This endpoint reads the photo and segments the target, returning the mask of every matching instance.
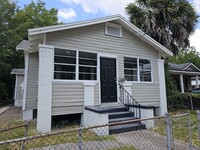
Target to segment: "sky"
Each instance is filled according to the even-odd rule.
[[[58,9],[58,17],[60,22],[66,23],[85,20],[97,18],[116,14],[120,14],[126,18],[128,19],[128,17],[125,11],[125,7],[130,3],[132,3],[136,0],[43,0],[46,4],[47,9],[55,8]],[[200,18],[198,23],[195,29],[195,31],[190,37],[190,42],[191,46],[194,46],[200,53]],[[188,0],[192,5],[195,9],[198,15],[200,15],[200,0]],[[18,4],[22,9],[24,5],[31,3],[31,0],[18,0]],[[32,0],[35,1],[37,0]]]

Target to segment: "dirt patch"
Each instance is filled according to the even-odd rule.
[[[22,112],[21,108],[20,108],[13,106],[7,110],[0,115],[0,119],[22,119]]]
[[[6,128],[11,125],[15,125],[22,122],[22,113],[21,108],[20,108],[13,106],[11,107],[0,115],[0,128]]]

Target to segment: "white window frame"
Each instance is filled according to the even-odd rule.
[[[123,64],[124,62],[124,57],[136,58],[137,60],[137,79],[139,80],[135,81],[126,81],[124,82],[131,83],[153,83],[153,72],[152,63],[152,59],[149,58],[137,57],[123,56]],[[139,59],[145,59],[150,61],[151,69],[150,73],[151,71],[151,81],[140,81],[140,74],[139,63]],[[124,73],[124,78],[125,76],[125,71]]]
[[[117,24],[111,23],[106,22],[105,25],[105,34],[108,35],[118,37],[123,37],[122,34],[122,26]],[[108,33],[108,27],[111,27],[119,29],[119,34],[121,35],[117,35]]]
[[[76,81],[77,83],[77,81],[82,83],[83,82],[97,82],[98,80],[98,60],[99,62],[98,57],[98,53],[94,53],[97,55],[97,63],[96,70],[97,68],[96,72],[97,70],[96,76],[96,80],[79,80],[79,52],[93,53],[95,52],[90,52],[82,50],[77,50],[66,48],[60,48],[56,47],[55,49],[58,49],[56,48],[66,50],[76,51],[76,57],[75,72],[75,79],[55,79],[55,78],[52,80],[57,81],[67,81],[72,82]],[[57,64],[59,63],[55,63],[54,61],[54,65]],[[55,54],[54,52],[54,56],[55,58]],[[55,74],[55,69],[54,72]]]

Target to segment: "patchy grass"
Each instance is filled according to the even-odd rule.
[[[172,117],[173,135],[174,139],[184,141],[184,142],[189,143],[189,135],[188,120],[188,116],[183,116],[179,117]],[[196,112],[194,111],[190,111],[190,120],[191,124],[192,138],[192,144],[198,146],[200,146],[200,144],[198,138],[198,126]],[[163,135],[166,135],[166,130],[165,119],[161,119],[156,121],[157,126],[154,130]],[[172,115],[176,115],[186,113],[189,111],[185,109],[180,109],[178,110],[170,110],[170,114]]]
[[[116,147],[118,148],[108,149],[111,150],[135,150],[137,149],[132,146],[124,146],[122,147]]]
[[[59,131],[60,133],[56,135],[52,135],[31,140],[26,141],[25,144],[25,149],[28,149],[38,147],[43,147],[53,145],[63,144],[70,143],[78,143],[79,138],[78,137],[79,131],[77,130],[70,132],[70,129],[71,130],[76,128],[77,129],[79,128],[79,125],[75,123],[71,123],[73,124],[67,124],[64,128],[60,129],[55,127],[51,132],[55,132]],[[82,140],[83,142],[92,141],[99,141],[112,140],[116,140],[114,136],[115,135],[103,136],[99,136],[95,133],[90,130],[86,129],[83,129],[81,135],[82,133]],[[14,129],[10,131],[3,132],[3,134],[0,134],[0,141],[1,141],[24,137],[25,132],[25,128],[23,127],[19,127],[21,128]],[[23,121],[19,120],[4,120],[4,123],[1,124],[0,128],[3,129],[10,127],[16,126],[23,123]],[[36,121],[30,121],[28,127],[28,136],[32,136],[40,134],[36,130]],[[0,150],[1,148],[12,149],[18,149],[22,146],[22,142],[17,142],[19,143],[14,143],[7,145],[0,146]],[[62,131],[66,131],[69,130],[67,133],[62,133]]]

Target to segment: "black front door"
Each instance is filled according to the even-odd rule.
[[[100,73],[101,91],[101,101],[102,103],[111,102],[117,102],[117,86],[115,81],[116,79],[116,59],[108,58],[100,58]]]

